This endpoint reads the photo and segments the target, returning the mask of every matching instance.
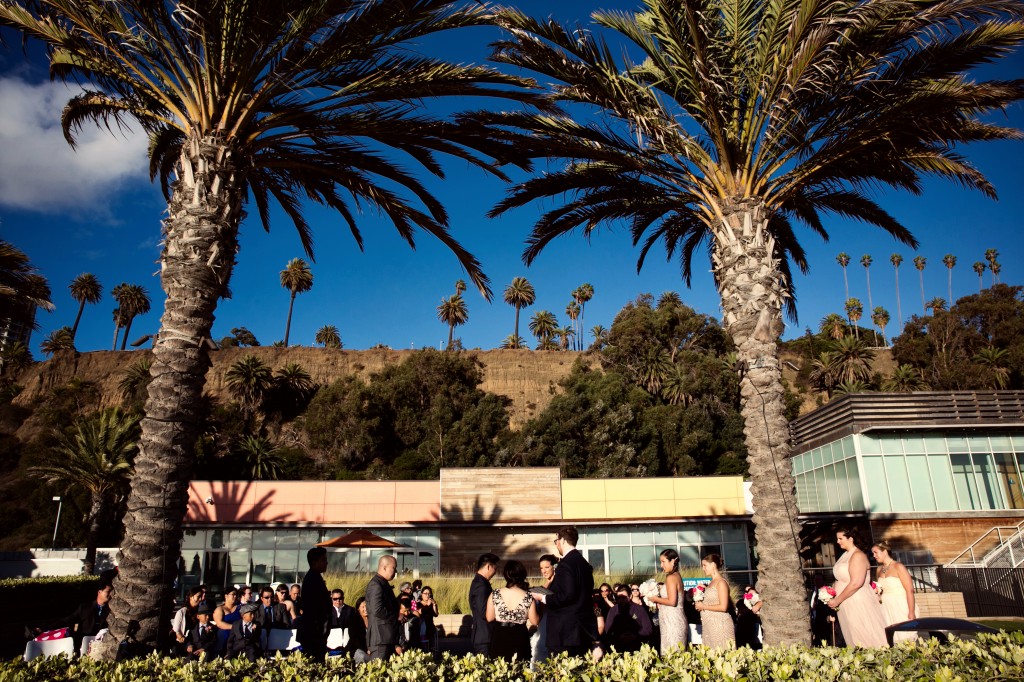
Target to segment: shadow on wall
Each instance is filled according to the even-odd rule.
[[[268,518],[262,514],[272,505],[273,491],[268,491],[257,499],[252,493],[255,482],[216,481],[211,483],[211,494],[204,499],[198,499],[194,494],[190,495],[186,517],[186,523],[204,524],[232,524],[255,523],[258,518],[261,523],[274,523],[287,520],[287,513]]]

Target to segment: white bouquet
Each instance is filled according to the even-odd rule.
[[[645,604],[649,606],[653,606],[652,602],[649,601],[648,597],[652,596],[656,596],[660,597],[664,596],[661,586],[653,579],[648,579],[639,585],[639,590]]]
[[[691,589],[693,600],[695,603],[704,601],[705,595],[705,585],[700,585]]]
[[[759,602],[762,600],[759,595],[754,589],[749,591],[745,592],[743,598],[746,608],[750,609]]]

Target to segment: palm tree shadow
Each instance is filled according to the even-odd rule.
[[[208,495],[204,499],[194,486],[190,491],[185,523],[202,524],[278,523],[288,519],[288,513],[282,513],[272,517],[265,516],[265,512],[272,504],[273,492],[269,491],[263,494],[257,499],[250,499],[255,482],[223,481],[211,481]]]

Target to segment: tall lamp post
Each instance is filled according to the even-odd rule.
[[[55,547],[56,540],[62,506],[62,498],[59,496],[55,496],[51,499],[58,502],[58,508],[52,542],[51,547],[53,550]]]

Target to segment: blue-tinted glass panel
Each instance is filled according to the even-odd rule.
[[[1008,435],[990,435],[989,440],[992,452],[1010,452],[1012,449],[1010,438]]]
[[[946,438],[940,435],[933,434],[929,434],[924,437],[926,452],[930,454],[934,453],[937,454],[941,453],[943,454],[947,452]]]
[[[1024,453],[1024,434],[1019,435],[1011,435],[1011,441],[1014,451],[1018,453]]]
[[[700,535],[698,527],[695,524],[687,527],[683,528],[678,531],[678,542],[682,544],[699,545],[700,541]]]
[[[581,542],[584,537],[587,546],[607,545],[607,534],[603,529],[599,530],[591,529],[584,531],[581,528]]]
[[[248,578],[250,571],[250,552],[246,550],[244,551],[232,551],[228,553],[227,578],[227,585],[231,586],[236,585],[242,585],[250,582]]]
[[[906,456],[906,461],[911,487],[913,494],[915,511],[932,511],[936,509],[935,501],[932,489],[928,465],[928,457],[922,454],[915,454]]]
[[[857,459],[852,459],[847,461],[847,467],[851,499],[851,506],[853,510],[862,511],[866,511],[861,484],[859,472],[857,469]]]
[[[722,546],[724,560],[727,568],[735,570],[749,568],[749,557],[746,545],[741,543],[724,543]]]
[[[699,545],[685,545],[679,547],[680,561],[680,566],[700,567],[700,560]]]
[[[821,447],[822,453],[822,463],[826,465],[831,464],[834,460],[834,458],[831,444],[827,444]]]
[[[961,509],[985,509],[978,489],[978,485],[974,475],[974,467],[971,461],[970,455],[962,454],[952,454],[950,458],[954,483],[959,503]]]
[[[988,436],[979,436],[975,435],[967,438],[969,448],[972,453],[986,453],[991,452],[991,448],[989,442]]]
[[[883,454],[902,454],[903,452],[902,438],[898,435],[892,434],[887,434],[880,439]]]
[[[842,511],[848,511],[852,509],[852,505],[849,487],[849,482],[848,467],[854,462],[844,461],[840,461],[835,465],[836,471],[836,478],[838,493],[838,497],[836,501],[836,509]]]
[[[808,513],[818,511],[816,498],[811,489],[811,484],[809,481],[813,481],[813,475],[809,474],[803,474],[795,478],[796,482],[798,505],[799,512]]]
[[[992,454],[972,454],[983,502],[988,509],[1004,509],[1009,507],[1003,498],[1003,491],[993,463]]]
[[[204,549],[207,536],[207,531],[203,530],[186,529],[183,536],[181,548],[184,554],[186,550],[197,549]]]
[[[812,468],[817,468],[821,466],[823,462],[821,448],[816,448],[810,452],[811,458],[811,464]]]
[[[835,511],[839,509],[838,502],[838,488],[836,478],[835,465],[831,464],[824,467],[823,470],[825,481],[825,486],[824,490],[826,497],[826,504],[825,511]]]
[[[886,483],[885,470],[882,457],[863,457],[862,461],[871,507],[870,511],[879,512],[891,511],[892,509],[889,499],[888,487]]]
[[[616,530],[608,532],[608,544],[625,545],[630,545],[630,534],[628,530]]]
[[[860,448],[861,454],[881,454],[881,445],[875,436],[864,434],[856,436],[860,442]]]
[[[273,581],[272,571],[274,564],[274,550],[266,549],[255,549],[252,553],[252,572],[251,583],[269,583]]]
[[[662,548],[658,548],[651,546],[634,546],[632,551],[633,559],[634,573],[642,573],[653,574],[660,570],[659,553]]]
[[[608,551],[609,562],[608,571],[611,573],[617,573],[628,574],[632,572],[632,561],[631,548],[627,546],[609,546]]]
[[[804,466],[804,455],[802,454],[792,458],[792,469],[794,476],[804,472],[805,467]]]
[[[638,545],[652,545],[655,543],[653,530],[633,530],[631,533],[631,544],[635,546]]]
[[[252,530],[252,548],[255,550],[266,550],[275,548],[277,532],[276,530]]]
[[[964,436],[947,435],[946,440],[948,452],[953,453],[958,453],[969,452],[968,440]]]
[[[892,456],[894,457],[884,457],[885,467],[889,489],[891,506],[893,511],[914,511],[914,505],[906,463],[904,457]]]
[[[673,528],[664,527],[654,531],[654,543],[657,545],[663,545],[667,547],[675,547],[677,543],[677,531]]]
[[[961,508],[969,509],[970,507],[963,504],[958,505],[953,479],[950,458],[945,455],[929,455],[927,459],[934,494],[935,510],[955,510]]]
[[[908,454],[920,454],[925,452],[924,439],[918,435],[905,435],[903,438],[903,444],[904,452]]]
[[[855,448],[852,436],[844,437],[840,442],[842,446],[843,454],[844,458],[851,458],[855,456]]]
[[[747,541],[746,528],[744,524],[734,523],[729,524],[725,524],[722,526],[723,534],[723,540],[726,542],[741,542],[745,543]]]
[[[718,524],[702,524],[700,527],[700,536],[702,545],[713,544],[720,544],[722,541],[722,527]]]

